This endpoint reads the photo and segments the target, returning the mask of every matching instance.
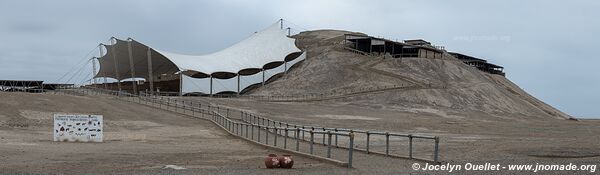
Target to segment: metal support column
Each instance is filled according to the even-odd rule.
[[[370,47],[369,54],[372,54],[372,51],[373,41],[371,38],[369,45],[370,43]]]
[[[210,79],[210,93],[209,91],[211,98],[213,94],[213,78],[211,74]]]
[[[385,60],[386,50],[386,44],[385,43],[387,42],[384,41],[384,46],[383,57]]]
[[[92,57],[91,59],[92,63],[92,69],[93,67],[92,74],[92,82],[94,85],[97,84],[95,74],[96,76],[96,64],[95,59],[97,59],[96,57]]]
[[[102,72],[103,79],[104,89],[107,89],[108,88],[107,81],[106,73],[104,72]],[[99,44],[98,48],[99,48],[100,55],[99,57],[100,59],[103,55],[104,57],[104,51],[103,53],[102,47],[99,46],[104,46],[103,44]]]
[[[153,71],[152,61],[151,54],[151,48],[149,47],[147,48],[147,52],[148,70],[148,79],[150,86],[150,92],[154,93]]]
[[[242,76],[238,74],[237,79],[237,95],[240,95],[240,76]]]
[[[283,19],[280,19],[280,29],[283,29]]]
[[[137,83],[135,77],[135,73],[133,60],[132,47],[132,39],[129,38],[128,41],[128,49],[129,63],[131,76],[132,80],[132,84],[133,94],[137,94]]]
[[[262,69],[262,86],[266,85],[265,84],[265,69]]]
[[[395,45],[396,44],[392,43],[392,50],[390,55],[391,55],[393,59],[395,57],[393,56],[395,51]]]
[[[180,72],[179,75],[179,96],[182,96],[183,94],[183,72]]]
[[[115,78],[117,79],[117,83],[118,91],[119,93],[116,95],[120,95],[121,89],[122,91],[121,86],[120,82],[121,82],[118,70],[117,56],[116,53],[117,52],[116,47],[116,38],[112,37],[111,40],[111,47],[113,51],[112,53],[114,65]]]

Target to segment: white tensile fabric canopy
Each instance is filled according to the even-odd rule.
[[[171,53],[151,48],[132,39],[124,40],[114,39],[112,45],[104,45],[107,53],[98,58],[101,67],[95,77],[108,77],[120,80],[131,78],[144,78],[148,81],[156,80],[158,76],[180,74],[181,84],[181,94],[194,93],[214,94],[222,92],[239,92],[251,85],[263,83],[270,78],[285,71],[298,62],[305,59],[306,55],[295,46],[295,39],[288,37],[286,29],[281,28],[279,22],[263,30],[255,33],[249,37],[225,49],[211,54],[196,56]]]

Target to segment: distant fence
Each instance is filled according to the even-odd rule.
[[[352,95],[356,95],[366,93],[371,93],[380,91],[384,91],[398,89],[405,89],[414,88],[414,85],[401,84],[399,85],[394,85],[371,87],[367,87],[348,89],[344,89],[338,90],[322,93],[309,93],[302,95],[240,95],[239,97],[243,98],[247,98],[268,101],[309,101],[330,99],[335,98],[339,98]]]
[[[332,99],[341,98],[356,95],[371,93],[381,92],[391,90],[426,88],[433,89],[433,88],[446,89],[448,86],[444,85],[425,84],[424,87],[419,86],[412,83],[408,84],[404,84],[383,86],[366,87],[347,89],[336,90],[328,92],[322,93],[309,93],[302,95],[238,95],[213,95],[213,97],[230,98],[236,97],[254,99],[264,101],[282,102],[303,101],[314,101]]]

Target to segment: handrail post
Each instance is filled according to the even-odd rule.
[[[368,154],[370,153],[369,149],[370,151],[370,132],[368,131],[366,131],[366,153]]]
[[[269,130],[268,126],[266,127],[265,128],[265,144],[268,145],[268,140]]]
[[[409,158],[412,159],[413,157],[413,138],[411,134],[408,135],[409,139]]]
[[[328,138],[327,151],[327,158],[331,158],[331,149],[332,145],[331,144],[332,140],[332,136],[331,131],[327,131]]]
[[[274,127],[274,146],[277,146],[277,141],[278,129],[275,125]]]
[[[231,132],[232,129],[231,126],[232,125],[231,120],[229,120],[225,118],[225,119],[227,122],[227,130]]]
[[[322,144],[325,145],[325,139],[326,141],[325,136],[326,135],[325,132],[326,131],[324,127],[322,129],[324,133],[322,135],[323,139],[322,137]]]
[[[176,114],[178,111],[178,104],[177,99],[174,99],[174,107]]]
[[[251,126],[251,134],[250,134],[251,136],[251,140],[254,140],[254,134],[255,126],[253,123]]]
[[[288,132],[288,128],[285,128],[285,132],[284,130],[285,134],[284,139],[284,149],[288,148],[287,147],[287,142]]]
[[[239,130],[238,127],[238,123],[232,121],[233,125],[232,124],[232,129],[234,132],[234,134],[238,135]]]
[[[182,102],[181,108],[183,112],[184,115],[186,112],[185,102],[183,99]]]
[[[335,134],[335,146],[338,147],[338,135],[339,134]],[[334,131],[337,133],[338,133],[338,129],[336,128],[334,128]]]
[[[279,123],[279,127],[282,127],[282,123],[280,121]],[[280,130],[280,132],[278,133],[283,134],[282,132],[284,132]]]
[[[351,168],[352,167],[353,157],[354,141],[354,134],[355,133],[351,132],[349,134],[349,144],[348,161],[348,168]]]
[[[195,111],[193,107],[193,101],[190,101],[190,108],[192,111],[192,116],[195,116]]]
[[[300,140],[299,137],[300,129],[298,128],[297,127],[295,132],[296,142],[296,151],[299,151],[299,144]]]
[[[386,139],[386,156],[389,156],[389,136],[390,138],[389,132],[387,132],[385,133]]]
[[[261,133],[260,135],[261,131],[261,126],[259,125],[257,125],[257,142],[261,143],[260,142],[261,138]]]
[[[437,163],[435,164],[439,163],[438,159],[439,153],[439,137],[437,136],[435,136],[435,142],[434,157],[434,163]]]
[[[301,129],[302,133],[302,140],[305,140],[305,130],[304,132],[305,127],[303,125],[302,127],[302,131]]]
[[[203,110],[202,107],[201,102],[199,105],[199,112],[201,113],[201,117],[204,118],[204,114],[205,115]]]
[[[310,154],[313,154],[314,137],[314,135],[313,130],[308,131],[310,132]]]

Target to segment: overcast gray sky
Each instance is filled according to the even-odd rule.
[[[54,81],[83,60],[87,53],[101,42],[105,42],[112,36],[124,39],[130,37],[156,48],[177,53],[192,54],[203,54],[213,52],[228,46],[282,18],[297,24],[299,29],[338,29],[362,32],[391,39],[404,39],[423,38],[437,45],[445,45],[447,50],[461,52],[486,59],[504,66],[508,78],[536,97],[574,116],[600,118],[600,74],[596,67],[600,64],[598,47],[600,26],[600,1],[582,1],[508,0],[486,1],[475,0],[437,1],[404,1],[396,0],[382,1],[318,0],[286,1],[278,0],[266,1],[236,0],[219,2],[213,1],[141,1],[107,0],[95,1],[56,0],[52,1],[4,0],[0,4],[0,79],[24,79]],[[97,50],[92,55],[99,55]]]

